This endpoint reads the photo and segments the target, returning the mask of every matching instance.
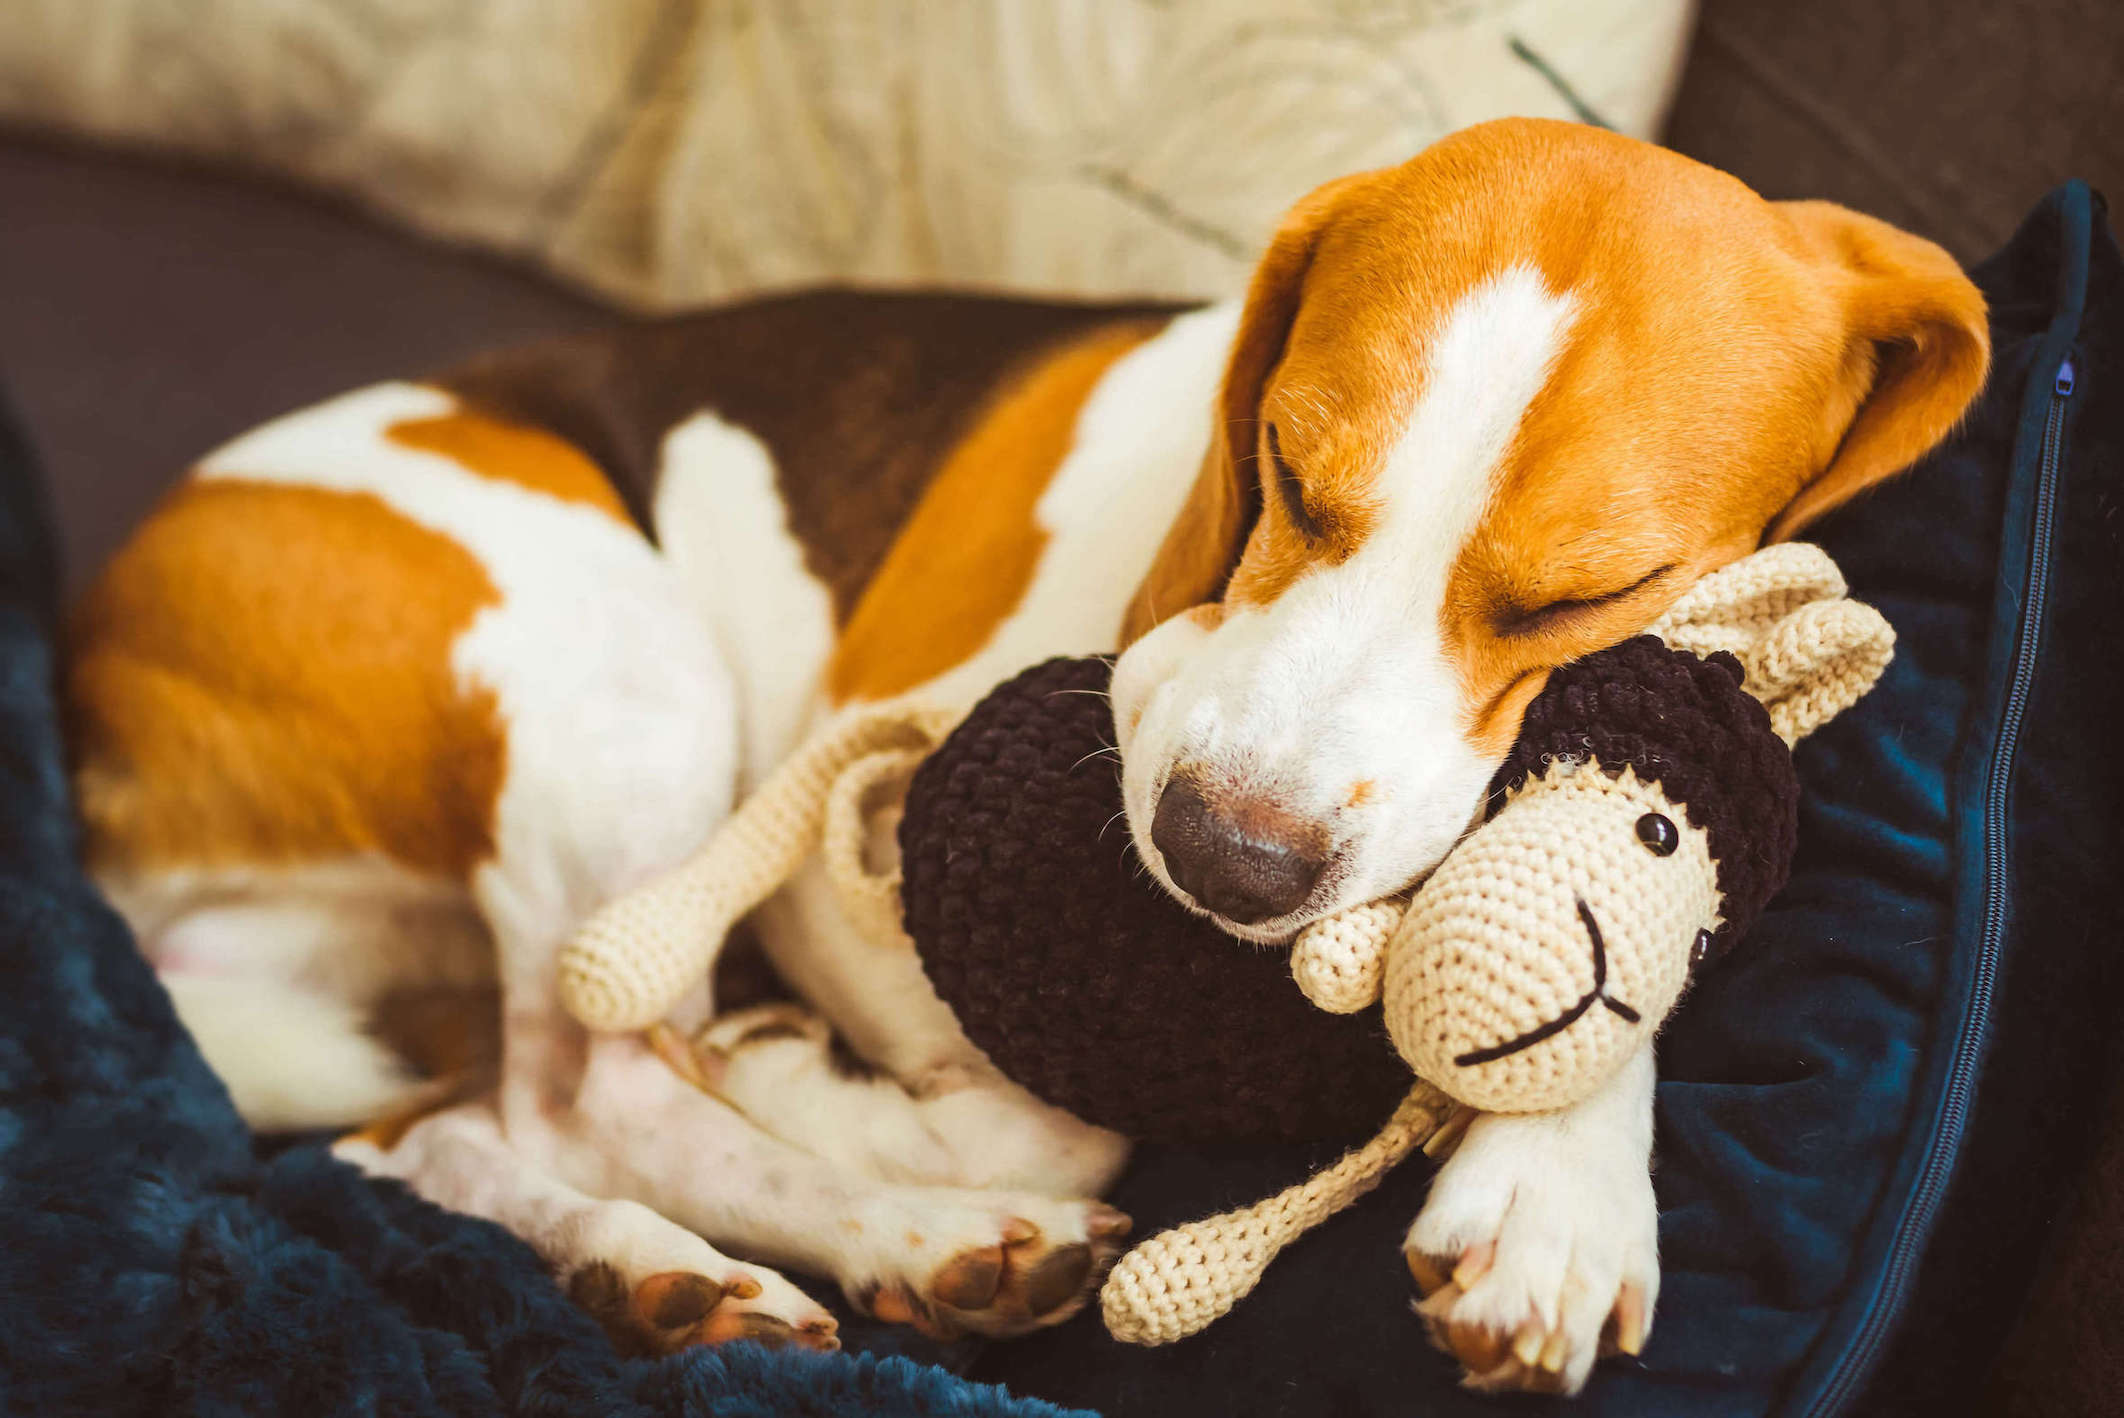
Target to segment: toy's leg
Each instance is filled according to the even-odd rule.
[[[981,1064],[933,1071],[918,1089],[905,1088],[838,1046],[826,1021],[801,1006],[781,1004],[740,1011],[720,1018],[696,1041],[695,1054],[704,1083],[772,1134],[828,1162],[890,1182],[1036,1192],[1061,1197],[1098,1196],[1109,1186],[1128,1156],[1126,1140],[1043,1103]]]
[[[1408,1234],[1404,1257],[1427,1297],[1419,1307],[1437,1343],[1461,1360],[1474,1387],[1575,1393],[1604,1349],[1638,1353],[1650,1328],[1659,1284],[1656,1204],[1650,1178],[1654,1060],[1649,1042],[1599,1092],[1579,1105],[1552,1113],[1478,1116],[1435,1180],[1427,1203]]]
[[[563,1179],[594,1194],[627,1197],[749,1256],[835,1278],[854,1303],[885,1319],[916,1323],[935,1333],[1017,1334],[1074,1314],[1096,1286],[1127,1228],[1127,1218],[1095,1202],[1027,1193],[897,1185],[819,1159],[768,1135],[727,1104],[690,1084],[638,1038],[605,1035],[591,1042],[582,1084],[566,1117],[553,1123],[555,1170]]]
[[[837,1348],[836,1323],[821,1307],[773,1271],[729,1259],[699,1237],[632,1201],[599,1200],[560,1183],[505,1139],[493,1105],[483,1102],[451,1108],[417,1122],[387,1150],[362,1134],[341,1141],[334,1151],[373,1175],[398,1178],[436,1204],[497,1222],[530,1244],[551,1264],[563,1287],[599,1321],[625,1353],[653,1353],[742,1339],[828,1350]]]

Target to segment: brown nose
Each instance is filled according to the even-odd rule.
[[[1318,826],[1252,799],[1222,800],[1213,805],[1193,778],[1177,773],[1164,788],[1154,813],[1151,836],[1173,883],[1206,909],[1238,924],[1253,924],[1287,915],[1301,908],[1311,895],[1326,862],[1325,834]]]

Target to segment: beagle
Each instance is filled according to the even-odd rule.
[[[906,958],[850,930],[815,872],[756,913],[764,950],[803,1003],[715,1013],[704,980],[691,1082],[639,1038],[585,1037],[555,1003],[552,957],[585,912],[684,856],[824,712],[911,689],[960,704],[1040,658],[1122,649],[1113,691],[1130,834],[1155,879],[1238,937],[1280,942],[1317,915],[1408,886],[1456,841],[1550,669],[1642,630],[1701,574],[1808,523],[1913,462],[1948,432],[1980,386],[1988,358],[1982,298],[1941,249],[1840,207],[1764,201],[1733,179],[1661,149],[1583,126],[1511,119],[1459,132],[1400,167],[1337,180],[1301,201],[1275,236],[1242,303],[1195,309],[1076,306],[936,295],[804,294],[498,355],[434,379],[369,387],[268,424],[205,457],[104,572],[73,619],[68,694],[88,857],[244,1111],[261,1125],[360,1125],[341,1155],[523,1235],[623,1342],[647,1351],[748,1336],[832,1347],[834,1321],[772,1267],[831,1275],[860,1308],[940,1333],[1018,1334],[1076,1311],[1128,1225],[1096,1200],[1124,1162],[1125,1145],[997,1078]],[[1648,1049],[1596,1098],[1558,1114],[1475,1119],[1409,1233],[1407,1252],[1447,1340],[1478,1384],[1576,1390],[1604,1344],[1641,1345],[1658,1291]]]

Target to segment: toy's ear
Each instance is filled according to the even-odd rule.
[[[1242,555],[1261,508],[1261,485],[1256,465],[1258,412],[1266,383],[1281,359],[1319,239],[1348,192],[1375,176],[1365,172],[1328,183],[1305,197],[1287,214],[1253,274],[1219,394],[1208,452],[1188,499],[1130,605],[1123,627],[1124,648],[1166,618],[1220,598]]]
[[[1990,358],[1985,299],[1943,248],[1878,220],[1823,201],[1778,203],[1822,265],[1825,279],[1841,294],[1846,315],[1845,392],[1856,411],[1828,465],[1799,491],[1770,527],[1769,541],[1786,540],[1852,497],[1913,464],[1950,432],[1982,386]]]
[[[1867,693],[1892,660],[1895,637],[1891,624],[1873,607],[1847,598],[1843,575],[1822,548],[1804,542],[1768,547],[1703,577],[1648,629],[1671,647],[1707,657],[1729,652],[1744,670],[1742,685],[1769,710],[1772,729],[1790,746]]]

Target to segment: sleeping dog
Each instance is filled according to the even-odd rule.
[[[827,1274],[865,1311],[943,1333],[1018,1334],[1076,1311],[1128,1226],[1100,1201],[1126,1145],[1000,1080],[928,988],[918,963],[849,928],[815,869],[755,916],[766,954],[803,1003],[727,1012],[706,1025],[693,1083],[635,1037],[587,1037],[556,1005],[553,956],[587,911],[683,858],[824,713],[909,690],[961,706],[1040,658],[1124,649],[1113,687],[1129,832],[1154,878],[1237,937],[1280,942],[1316,916],[1406,887],[1456,842],[1550,669],[1640,631],[1701,574],[1809,523],[1914,461],[1948,432],[1982,383],[1988,356],[1982,298],[1938,247],[1837,206],[1765,202],[1733,179],[1657,148],[1583,126],[1510,120],[1459,132],[1402,166],[1330,182],[1289,213],[1239,303],[1187,310],[825,292],[499,354],[435,379],[372,386],[271,423],[206,456],[107,569],[75,617],[68,690],[89,859],[248,1117],[263,1125],[357,1125],[343,1156],[524,1236],[626,1344],[652,1350],[749,1336],[832,1347],[833,1320],[769,1266]],[[1411,1271],[1456,1290],[1440,1330],[1478,1384],[1576,1389],[1603,1346],[1641,1346],[1658,1290],[1649,1047],[1596,1098],[1556,1114],[1475,1119],[1407,1235]]]

